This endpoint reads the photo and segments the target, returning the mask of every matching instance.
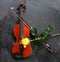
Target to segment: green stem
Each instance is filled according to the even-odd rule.
[[[50,37],[60,36],[60,33],[56,33],[58,34],[51,34]],[[34,41],[39,40],[43,37],[38,37],[32,40],[30,40],[31,42]]]
[[[38,40],[42,39],[40,38],[42,37],[37,37],[39,38],[36,38],[32,40],[30,40],[30,42]]]
[[[52,34],[50,35],[51,37],[60,36],[60,33],[56,33],[58,34]]]

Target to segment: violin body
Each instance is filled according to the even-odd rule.
[[[20,37],[20,24],[16,24],[18,25],[15,25],[13,30],[14,34],[15,39],[16,37],[16,41],[17,42],[13,43],[12,52],[13,55],[18,54],[22,53],[21,52],[20,47],[22,46],[19,44],[21,40]],[[24,58],[30,56],[32,52],[32,48],[30,44],[31,43],[29,43],[26,48],[23,49],[22,56]],[[28,27],[24,25],[23,28],[23,30],[24,38],[30,37],[29,36],[30,31]]]

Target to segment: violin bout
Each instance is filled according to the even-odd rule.
[[[21,39],[20,38],[20,24],[16,24],[18,25],[15,25],[13,30],[14,32],[14,37],[16,38],[16,42],[14,44],[13,42],[12,51],[12,55],[13,55],[17,54],[22,55],[23,58],[29,57],[32,53],[32,48],[30,42],[25,49],[24,47],[22,52],[21,49],[21,45],[19,44]],[[23,27],[24,31],[24,38],[30,37],[29,36],[30,31],[24,24],[24,29]]]

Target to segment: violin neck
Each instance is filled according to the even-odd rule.
[[[15,9],[14,7],[13,9],[11,9],[22,22],[23,20],[23,23],[26,27],[30,29],[30,27],[26,21],[24,19]]]

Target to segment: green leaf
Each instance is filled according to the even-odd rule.
[[[48,31],[45,31],[41,33],[41,37],[47,37],[48,33],[49,35]]]
[[[37,31],[35,27],[31,27],[30,31],[32,35],[36,35],[37,33]]]
[[[49,25],[47,29],[48,31],[52,31],[55,27],[51,25]]]
[[[31,27],[30,32],[30,38],[33,39],[37,37],[37,31],[35,27]]]

